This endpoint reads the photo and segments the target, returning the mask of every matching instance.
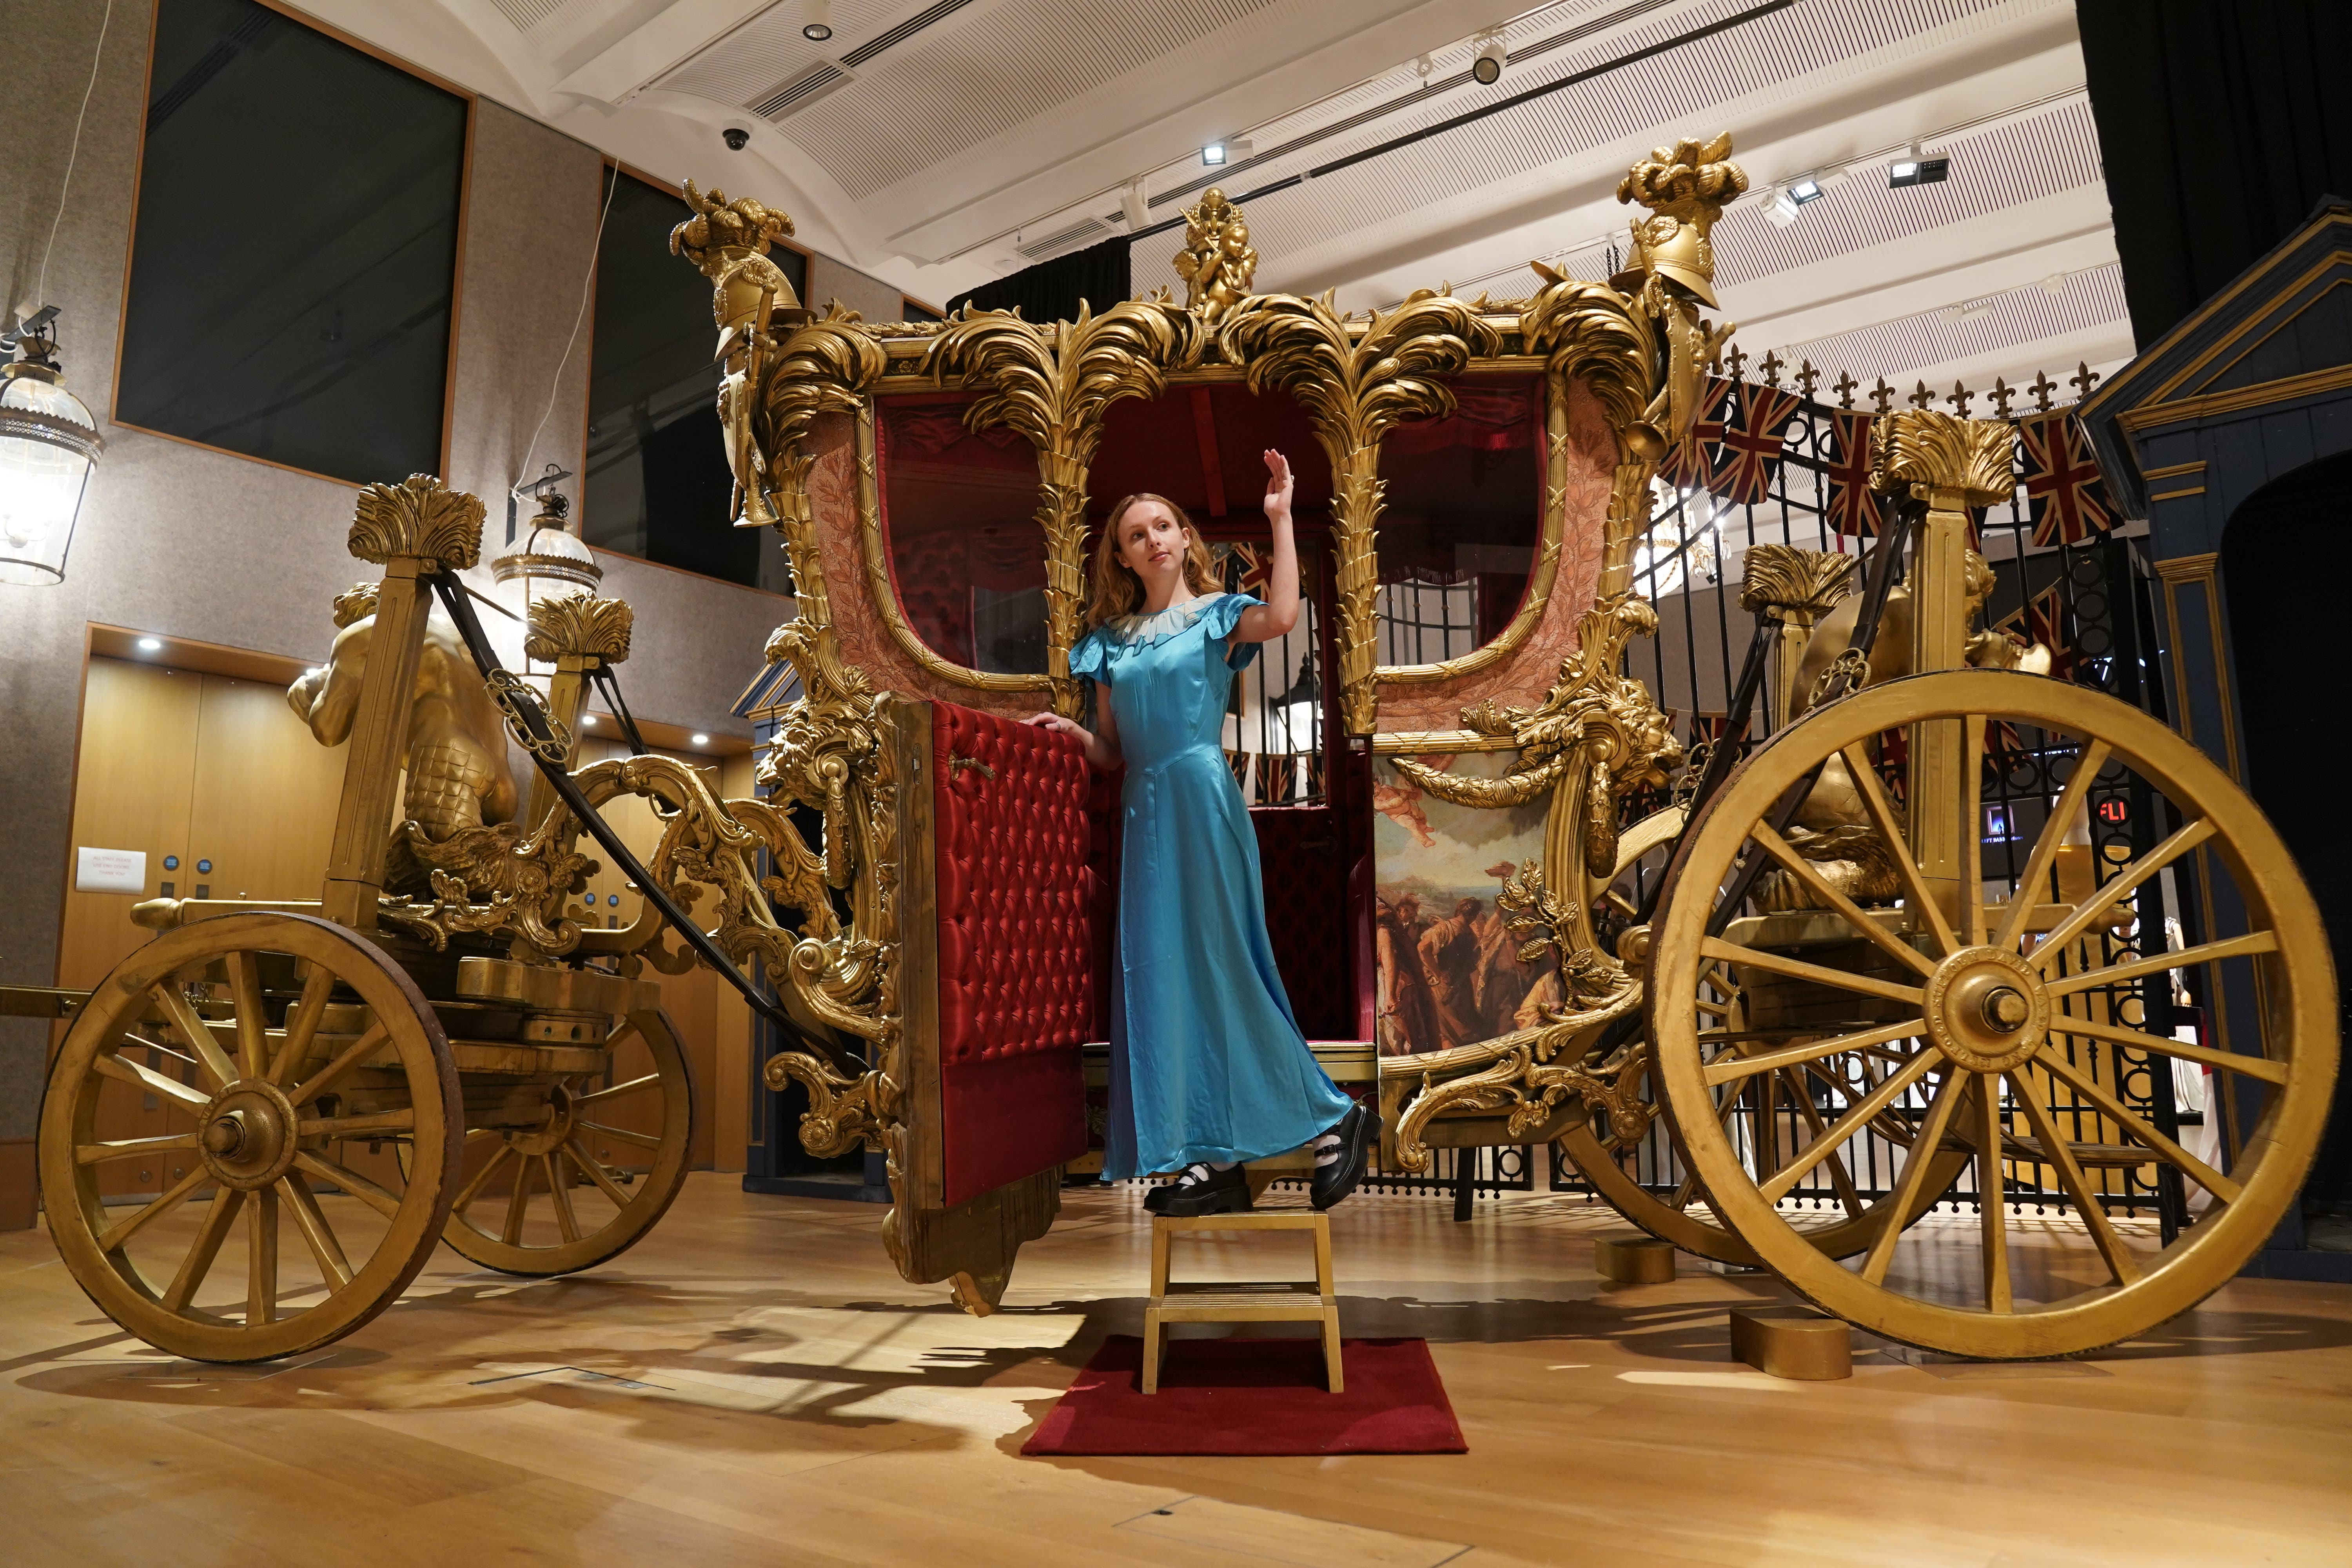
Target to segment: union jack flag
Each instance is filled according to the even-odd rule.
[[[2035,527],[2032,540],[2038,545],[2081,543],[2095,531],[2108,531],[2116,525],[2115,510],[2078,418],[2066,410],[2021,417],[2017,428],[2025,450],[2027,471],[2023,481]]]
[[[1226,566],[1227,579],[1234,585],[1228,591],[1263,596],[1270,585],[1273,568],[1272,552],[1248,543],[1236,542],[1227,547],[1230,551]],[[1238,575],[1234,574],[1234,564],[1238,563]]]
[[[1707,374],[1704,380],[1697,416],[1688,434],[1669,451],[1658,469],[1659,477],[1678,490],[1707,487],[1714,447],[1724,437],[1726,415],[1733,395],[1734,384],[1724,378]]]
[[[1799,395],[1744,381],[1738,384],[1737,405],[1723,426],[1716,464],[1706,484],[1712,495],[1733,504],[1757,504],[1765,500],[1784,445],[1786,429],[1801,405]]]
[[[1880,521],[1880,509],[1870,487],[1871,447],[1870,441],[1871,414],[1832,410],[1832,445],[1825,473],[1825,517],[1834,534],[1859,539],[1876,536]]]

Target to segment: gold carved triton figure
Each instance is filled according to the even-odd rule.
[[[1211,187],[1199,204],[1183,210],[1186,225],[1184,246],[1172,258],[1173,268],[1187,284],[1186,308],[1213,325],[1251,292],[1258,254],[1250,245],[1247,221],[1219,187]]]

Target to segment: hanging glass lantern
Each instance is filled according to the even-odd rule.
[[[61,581],[87,480],[103,444],[89,409],[61,385],[50,331],[58,313],[51,306],[0,339],[17,347],[25,357],[0,368],[0,583],[48,586]]]
[[[551,488],[554,479],[571,477],[551,467],[551,477],[541,480],[541,509],[521,538],[491,563],[493,575],[499,584],[520,583],[523,592],[522,612],[527,621],[532,603],[584,587],[593,593],[602,579],[603,568],[568,523],[568,500]],[[527,659],[523,673],[543,681],[554,667],[540,661]]]

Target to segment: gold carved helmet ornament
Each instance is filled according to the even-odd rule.
[[[669,237],[671,253],[685,258],[711,279],[715,287],[714,313],[722,331],[738,320],[749,319],[753,307],[750,298],[736,300],[739,291],[753,297],[763,290],[772,295],[769,319],[793,325],[806,320],[810,314],[779,268],[764,259],[772,242],[796,232],[789,215],[748,196],[730,200],[718,186],[703,194],[689,178],[684,185],[684,195],[696,216],[675,226]]]
[[[1611,278],[1612,286],[1626,293],[1637,291],[1651,274],[1673,280],[1707,306],[1718,306],[1712,286],[1714,259],[1708,234],[1724,206],[1748,190],[1748,178],[1738,165],[1726,161],[1733,142],[1727,132],[1704,144],[1685,138],[1672,148],[1657,148],[1622,180],[1617,194],[1620,203],[1639,203],[1651,212],[1631,222],[1632,245],[1624,268]]]

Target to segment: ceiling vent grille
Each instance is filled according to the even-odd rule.
[[[1035,241],[1017,247],[1020,255],[1034,262],[1084,242],[1089,242],[1112,231],[1108,225],[1092,217],[1086,217],[1075,225]]]
[[[775,123],[856,79],[856,72],[832,62],[821,62],[789,78],[766,93],[744,104],[745,109]]]

